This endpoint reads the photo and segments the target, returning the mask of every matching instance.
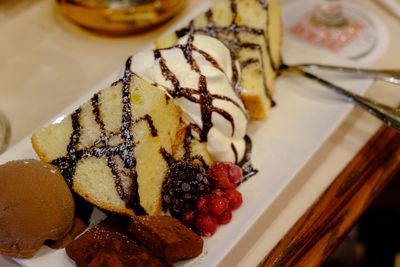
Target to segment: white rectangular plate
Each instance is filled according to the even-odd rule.
[[[264,214],[285,188],[290,183],[312,155],[331,134],[348,114],[353,106],[324,88],[312,82],[291,74],[284,74],[277,80],[275,98],[277,106],[273,108],[270,116],[266,121],[250,122],[249,133],[253,142],[253,162],[259,173],[239,187],[244,199],[243,205],[237,210],[233,212],[233,219],[228,225],[220,226],[213,236],[205,239],[204,251],[202,255],[194,259],[179,262],[178,266],[214,266],[221,262],[227,254],[251,228],[260,216]],[[334,56],[313,49],[286,37],[283,49],[284,59],[291,62],[320,62],[342,64],[349,64]],[[33,259],[16,259],[20,264],[31,267],[56,266],[74,266],[73,261],[69,259],[64,250],[52,250],[44,246]],[[326,78],[355,92],[363,94],[369,86],[372,81],[338,74],[320,72],[319,75]],[[30,135],[0,156],[0,164],[10,160],[29,158],[37,158],[30,144]],[[118,71],[116,71],[85,96],[73,103],[63,114],[67,114],[91,97],[93,93],[114,81]],[[182,20],[175,28],[183,25],[195,14],[188,14],[187,18]],[[205,1],[200,10],[210,5],[212,1]],[[48,123],[54,122],[57,116]]]

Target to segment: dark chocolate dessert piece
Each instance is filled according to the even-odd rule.
[[[132,234],[136,239],[149,249],[157,256],[170,260],[173,260],[196,257],[202,252],[203,245],[203,241],[200,236],[199,236],[173,217],[169,216],[137,216],[132,217],[131,222],[128,228],[128,232]]]
[[[68,245],[66,249],[67,254],[75,261],[77,267],[90,266],[172,266],[171,264],[163,260],[157,258],[151,255],[150,251],[127,236],[121,229],[115,220],[107,218]]]
[[[118,267],[137,267],[141,266],[146,267],[171,266],[173,265],[163,260],[158,259],[150,254],[144,247],[130,239],[126,239],[122,240],[114,240],[105,244],[92,260],[87,267],[97,267],[101,266]]]

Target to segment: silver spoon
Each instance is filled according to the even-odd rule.
[[[348,102],[352,102],[365,110],[369,113],[377,118],[387,125],[395,130],[400,133],[400,111],[398,108],[394,108],[384,104],[379,103],[362,96],[349,91],[341,87],[337,86],[332,83],[304,70],[297,66],[287,66],[279,70],[282,71],[287,71],[299,74],[307,78],[315,81],[321,84],[335,92],[345,97]]]
[[[359,75],[365,75],[388,82],[396,84],[400,84],[400,70],[390,69],[371,69],[367,68],[349,67],[340,66],[314,63],[303,63],[299,64],[287,65],[285,63],[281,63],[279,70],[283,70],[292,67],[307,67],[313,69],[322,69],[343,72],[351,73]]]

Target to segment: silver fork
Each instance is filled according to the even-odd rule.
[[[311,69],[322,69],[343,72],[352,73],[358,75],[365,75],[388,82],[396,84],[400,84],[400,70],[392,69],[374,69],[354,67],[349,67],[333,65],[322,64],[314,63],[303,63],[299,64],[287,65],[285,63],[281,63],[279,69],[286,69],[289,67],[307,67]]]
[[[289,66],[285,65],[280,68],[280,72],[288,71],[299,74],[305,77],[315,81],[323,85],[329,89],[340,95],[344,96],[347,101],[353,103],[362,108],[366,111],[380,120],[388,126],[400,133],[400,109],[391,107],[387,105],[374,101],[360,95],[356,94],[336,85],[309,72],[305,71],[298,66],[293,65]]]

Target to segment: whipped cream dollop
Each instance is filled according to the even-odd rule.
[[[207,141],[207,147],[208,151],[216,161],[228,161],[237,163],[245,156],[245,138],[248,122],[248,113],[237,91],[239,78],[238,63],[233,61],[229,50],[223,43],[216,39],[205,35],[195,34],[182,37],[176,46],[164,49],[141,52],[132,57],[130,70],[148,82],[165,91],[186,114],[185,118],[191,127],[193,136],[201,141]]]

